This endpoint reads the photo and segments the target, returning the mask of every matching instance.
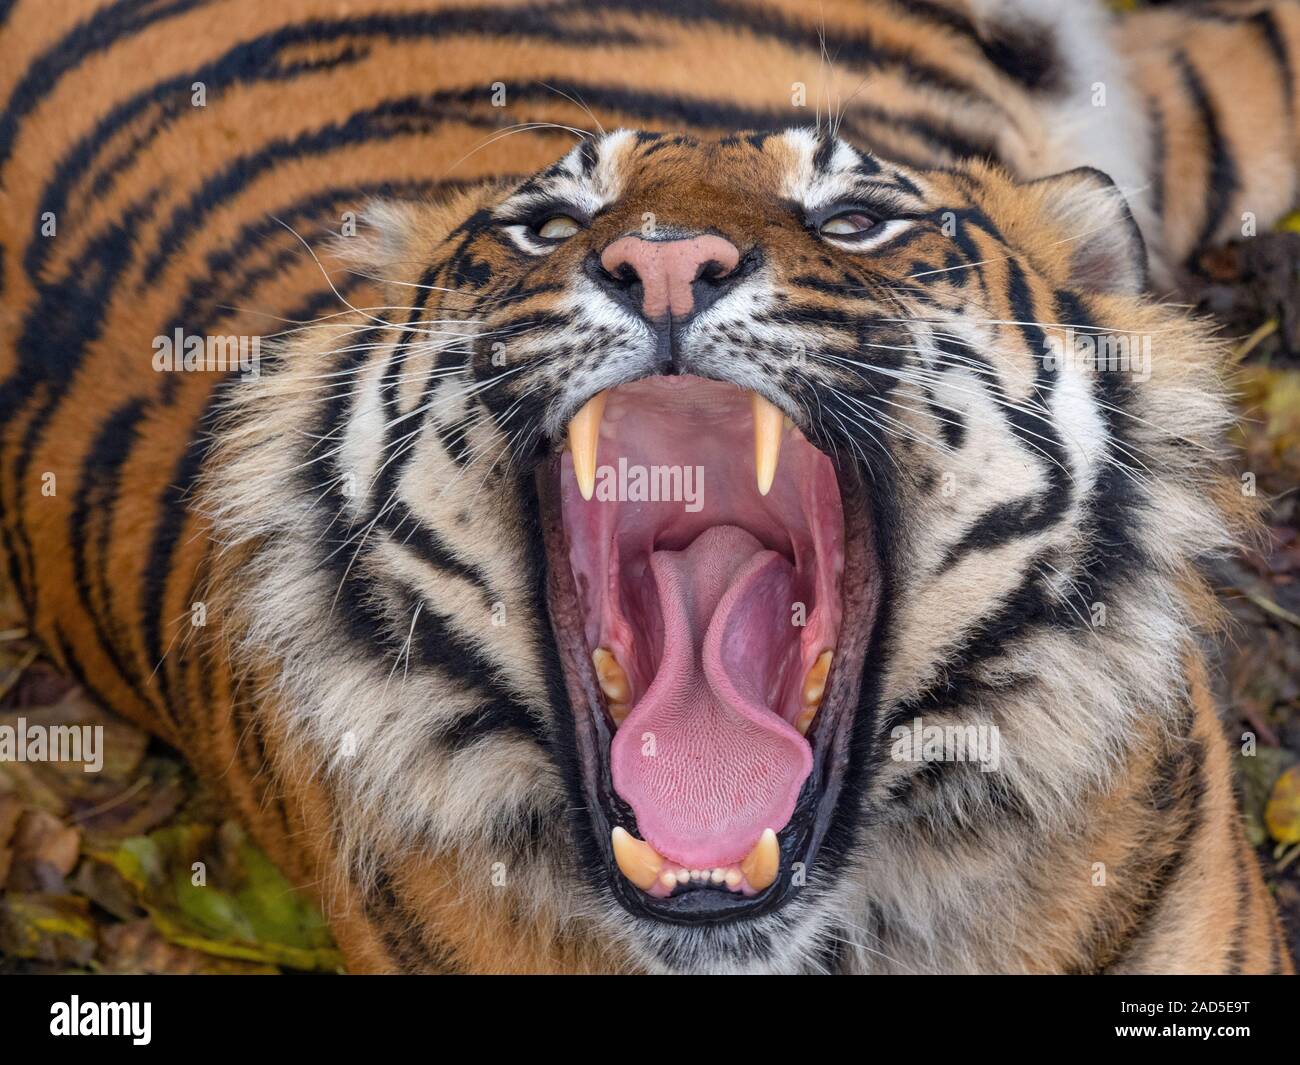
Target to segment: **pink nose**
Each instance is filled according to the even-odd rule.
[[[721,279],[733,271],[739,260],[739,251],[730,241],[715,235],[703,235],[694,238],[655,242],[632,236],[625,236],[613,242],[604,250],[600,262],[605,271],[616,277],[625,277],[629,269],[640,280],[644,291],[642,311],[647,318],[657,319],[666,315],[676,318],[688,316],[694,307],[693,283],[707,272],[712,280]]]

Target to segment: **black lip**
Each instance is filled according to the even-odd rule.
[[[814,766],[802,789],[790,821],[778,835],[781,856],[778,877],[769,888],[751,897],[715,890],[690,891],[659,899],[640,891],[623,877],[613,859],[610,836],[616,824],[639,836],[633,811],[613,790],[608,754],[612,734],[581,637],[575,582],[569,564],[558,489],[560,456],[554,453],[540,463],[535,477],[539,514],[546,546],[546,596],[572,724],[574,747],[563,761],[582,809],[576,821],[589,873],[604,873],[596,888],[610,893],[628,913],[662,922],[699,926],[756,918],[779,910],[799,894],[818,890],[813,866],[827,838],[840,825],[846,781],[857,775],[854,764],[861,761],[854,735],[864,693],[863,672],[876,638],[875,625],[883,595],[872,518],[858,471],[836,469],[845,521],[844,621],[825,710],[820,714],[813,731]],[[805,875],[800,884],[790,874],[794,863],[803,862]]]

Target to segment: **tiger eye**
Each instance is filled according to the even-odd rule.
[[[539,237],[554,240],[562,240],[572,236],[577,233],[580,227],[574,219],[563,215],[557,215],[550,218],[540,225],[536,231]]]
[[[821,225],[820,231],[823,235],[842,236],[855,236],[866,232],[874,226],[874,220],[862,212],[849,212],[833,217]]]

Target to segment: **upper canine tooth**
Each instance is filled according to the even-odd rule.
[[[568,428],[568,441],[573,463],[575,477],[584,500],[591,500],[594,490],[596,471],[597,445],[607,394],[604,390],[591,397],[570,421]]]
[[[613,702],[626,704],[630,698],[630,685],[626,672],[611,652],[604,648],[598,648],[593,652],[592,657],[601,690],[608,699]]]
[[[625,877],[641,890],[649,890],[657,881],[664,865],[664,860],[649,844],[637,839],[620,827],[615,827],[612,831],[611,840],[614,857],[619,868]]]
[[[818,706],[822,700],[833,655],[832,650],[826,650],[820,654],[806,675],[802,690],[802,702],[805,707],[814,708]]]
[[[751,393],[751,405],[753,418],[755,449],[755,462],[758,490],[763,497],[768,494],[774,481],[782,440],[784,416],[776,406],[756,393]]]
[[[758,842],[748,856],[741,862],[740,867],[750,886],[756,891],[762,891],[773,883],[776,878],[779,867],[780,854],[776,835],[769,827],[763,833]]]

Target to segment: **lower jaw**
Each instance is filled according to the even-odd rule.
[[[865,492],[855,471],[837,472],[844,520],[844,558],[842,584],[842,618],[830,677],[810,740],[813,763],[788,820],[777,833],[780,868],[770,884],[761,890],[690,890],[669,894],[658,889],[641,890],[621,874],[610,838],[617,827],[639,838],[634,810],[614,790],[609,754],[614,732],[592,667],[591,650],[585,637],[583,612],[571,564],[561,496],[561,456],[556,454],[543,461],[537,475],[539,513],[546,549],[546,588],[550,617],[573,726],[572,743],[561,744],[561,756],[579,812],[580,858],[596,887],[607,886],[616,900],[632,914],[670,923],[707,924],[754,918],[777,911],[800,892],[818,891],[834,879],[835,869],[814,866],[832,829],[848,810],[844,784],[853,777],[853,725],[859,714],[863,675],[881,595],[874,531]],[[803,876],[793,875],[801,864]]]

